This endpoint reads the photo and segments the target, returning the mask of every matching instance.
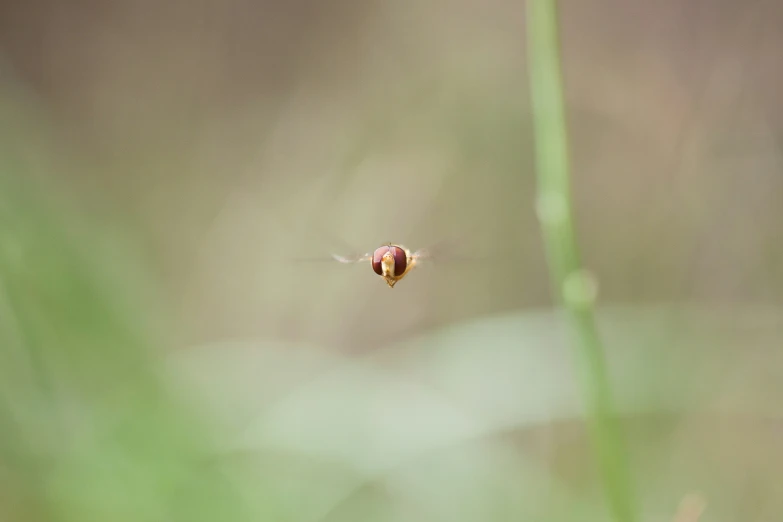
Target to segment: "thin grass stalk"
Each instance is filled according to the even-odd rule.
[[[613,408],[612,392],[593,309],[597,291],[595,279],[582,268],[576,239],[571,197],[567,126],[565,113],[559,44],[557,8],[555,0],[527,0],[527,35],[528,67],[534,132],[537,185],[537,208],[555,295],[564,308],[573,338],[582,391],[586,404],[591,437],[613,518],[619,522],[635,522],[635,513],[633,488],[625,445]]]

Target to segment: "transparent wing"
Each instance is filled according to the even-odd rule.
[[[302,243],[311,243],[313,241],[319,245],[315,247],[312,245],[308,246],[309,250],[317,249],[321,251],[312,256],[306,255],[303,257],[288,258],[289,261],[296,263],[333,263],[336,261],[343,264],[351,264],[371,260],[372,258],[372,253],[362,253],[356,249],[354,245],[349,244],[321,222],[310,222],[305,225],[308,230],[300,234],[303,236]],[[325,245],[332,244],[328,251],[320,246],[321,242]],[[344,254],[330,253],[329,250],[336,251],[342,251]],[[305,237],[311,238],[315,235],[319,238],[315,240],[311,239],[305,239]]]
[[[355,254],[345,255],[336,254],[326,254],[322,256],[297,258],[289,258],[289,261],[297,263],[331,263],[338,262],[342,264],[350,264],[368,261],[372,258],[372,254],[353,255]]]
[[[498,253],[479,249],[466,243],[461,237],[444,240],[439,242],[431,246],[419,249],[412,253],[417,262],[428,264],[450,264],[479,263],[484,264],[494,259],[500,259]]]
[[[448,239],[436,243],[427,247],[419,249],[413,252],[413,256],[418,261],[431,261],[436,263],[458,261],[465,261],[473,258],[464,255],[465,249],[459,239]]]
[[[336,254],[332,254],[332,259],[345,264],[361,262],[368,261],[372,259],[372,254],[367,253],[362,255],[356,256],[357,255],[349,256],[343,256]]]

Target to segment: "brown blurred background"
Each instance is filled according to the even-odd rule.
[[[504,1],[293,2],[60,2],[38,0],[0,4],[0,159],[36,180],[48,196],[55,193],[125,249],[112,250],[123,283],[133,285],[120,253],[141,257],[157,295],[145,302],[181,351],[151,374],[194,378],[184,395],[211,414],[205,424],[219,434],[220,451],[239,448],[238,463],[268,474],[268,484],[249,479],[244,485],[253,499],[262,490],[312,514],[289,520],[353,520],[369,520],[375,508],[389,520],[486,520],[505,502],[540,511],[538,519],[572,509],[573,520],[587,520],[586,499],[603,499],[584,423],[584,395],[562,321],[551,311],[550,284],[533,205],[535,184],[526,70],[525,3]],[[783,500],[780,480],[783,269],[783,8],[781,2],[618,1],[560,3],[577,227],[585,263],[600,280],[599,321],[615,393],[630,443],[631,467],[648,520],[663,520],[687,493],[704,491],[713,520],[774,520]],[[24,308],[44,277],[89,277],[56,259],[15,280],[17,305],[29,314],[28,343],[58,374],[99,423],[126,416],[117,433],[139,436],[141,452],[122,444],[102,448],[83,436],[85,452],[72,459],[54,415],[14,387],[28,356],[6,363],[6,403],[19,406],[7,425],[30,427],[19,439],[37,467],[36,438],[43,432],[73,471],[59,480],[94,502],[115,499],[119,514],[143,497],[191,428],[166,425],[180,410],[153,394],[110,401],[87,385],[123,376],[125,323],[104,329],[101,292],[68,298],[68,280],[50,292],[62,299]],[[329,255],[363,252],[390,240],[417,249],[457,237],[456,256],[417,270],[391,290],[365,266],[339,265]],[[44,245],[22,213],[2,243],[5,274],[15,274],[14,235]],[[122,470],[114,462],[139,465],[137,491],[117,480],[113,497],[92,492]],[[50,501],[50,470],[41,466],[43,480],[29,484],[8,473],[0,480]],[[169,426],[171,434],[148,461],[145,447]],[[185,504],[217,505],[196,489]],[[16,446],[2,443],[0,461],[20,454]],[[62,220],[67,234],[89,235],[68,220]],[[89,433],[89,423],[76,415],[72,429]],[[83,324],[66,312],[88,309]],[[455,512],[474,501],[487,509]],[[97,253],[104,236],[89,237]]]
[[[56,2],[4,2],[0,10],[0,50],[5,78],[12,78],[52,125],[51,152],[58,166],[54,181],[93,215],[125,231],[143,246],[161,292],[181,322],[181,343],[254,336],[311,340],[348,350],[369,349],[436,325],[494,312],[549,304],[549,284],[532,203],[534,185],[524,46],[524,4],[519,2],[245,2]],[[603,303],[702,301],[780,303],[783,296],[783,107],[778,94],[783,91],[783,6],[774,2],[668,1],[652,2],[561,2],[563,43],[579,236],[586,264],[598,273]],[[365,267],[328,263],[329,254],[348,247],[364,252],[390,240],[417,248],[460,235],[460,253],[486,260],[422,268],[391,291]],[[293,263],[301,257],[324,258],[324,263]]]

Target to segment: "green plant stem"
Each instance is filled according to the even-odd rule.
[[[592,439],[612,513],[618,522],[634,522],[635,516],[632,482],[623,438],[613,412],[611,390],[600,338],[593,315],[595,287],[591,278],[581,267],[574,229],[569,181],[568,145],[559,52],[556,0],[527,0],[527,29],[528,65],[534,130],[537,179],[537,207],[556,297],[563,303],[574,337],[580,377],[587,408]]]

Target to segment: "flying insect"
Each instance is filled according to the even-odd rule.
[[[421,260],[430,257],[429,251],[424,249],[413,252],[409,249],[399,244],[388,243],[379,247],[372,252],[356,257],[345,257],[334,254],[331,256],[340,263],[354,263],[370,261],[373,271],[385,280],[388,286],[392,288],[415,268]]]

